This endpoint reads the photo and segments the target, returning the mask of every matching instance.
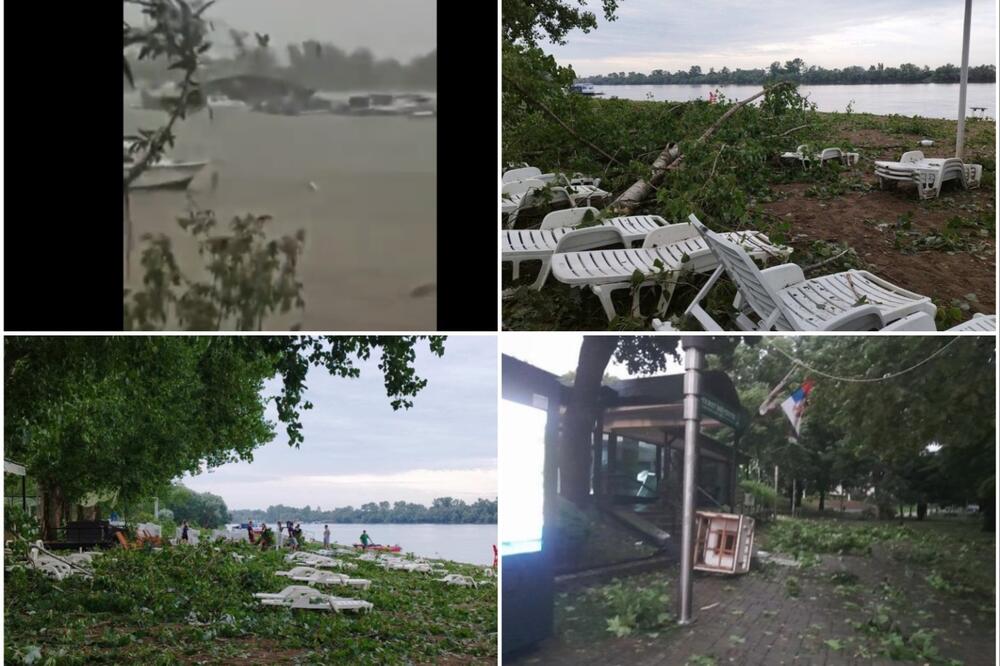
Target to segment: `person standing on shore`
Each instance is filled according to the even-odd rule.
[[[187,521],[183,521],[182,525],[182,529],[181,540],[184,543],[188,543],[188,525]]]
[[[368,535],[366,530],[363,531],[360,537],[360,540],[364,549],[367,549],[371,540],[370,536]]]
[[[330,530],[328,525],[324,526],[323,540],[324,548],[329,548],[330,542]]]

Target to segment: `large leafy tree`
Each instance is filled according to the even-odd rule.
[[[882,381],[842,381],[817,374],[798,443],[788,442],[788,425],[780,413],[754,419],[744,440],[763,465],[780,464],[789,478],[803,481],[822,496],[835,485],[874,490],[877,506],[890,507],[897,503],[960,502],[976,498],[984,508],[984,525],[991,527],[994,492],[995,428],[994,399],[995,346],[992,338],[847,337],[770,338],[757,349],[740,349],[734,356],[731,372],[745,402],[755,408],[793,366],[786,353],[820,372],[842,378]],[[783,396],[813,372],[802,367],[795,371]],[[905,375],[893,375],[926,361]]]
[[[578,0],[574,3],[563,0],[504,0],[502,7],[502,32],[504,40],[512,43],[519,42],[529,45],[536,46],[538,40],[546,38],[553,43],[564,44],[567,33],[574,29],[579,29],[586,33],[597,27],[597,19],[594,13],[586,10],[586,0]],[[619,0],[600,0],[605,20],[614,21]]]
[[[276,425],[265,419],[265,405],[273,400],[290,445],[298,447],[304,440],[300,421],[301,411],[313,407],[304,397],[308,369],[316,367],[343,378],[359,377],[358,362],[379,353],[386,394],[394,409],[408,408],[426,382],[413,367],[418,336],[62,337],[5,337],[5,439],[7,456],[24,463],[41,486],[45,508],[43,523],[49,534],[61,523],[63,507],[91,494],[115,494],[125,502],[160,489],[176,477],[237,460],[252,460],[253,449],[273,439]],[[280,378],[280,389],[270,397],[262,393],[265,379]],[[443,355],[444,337],[432,336],[427,340],[432,353]]]

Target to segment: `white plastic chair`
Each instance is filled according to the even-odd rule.
[[[711,251],[718,261],[718,267],[685,312],[695,317],[707,330],[722,331],[721,327],[700,305],[723,272],[727,272],[739,291],[733,305],[736,312],[736,322],[741,330],[831,331],[840,330],[934,330],[933,323],[936,308],[929,298],[900,288],[866,271],[852,270],[807,280],[800,267],[794,264],[785,264],[761,271],[742,248],[707,228],[692,214],[689,219],[708,244]],[[925,318],[921,313],[930,316],[930,329]]]
[[[507,183],[530,178],[537,176],[542,175],[541,170],[536,167],[524,166],[526,167],[515,168],[504,172],[502,176],[502,182]]]
[[[451,585],[456,585],[476,588],[478,586],[475,580],[470,577],[458,574],[450,574],[435,580],[441,582]]]
[[[649,232],[668,224],[662,217],[650,215],[618,217],[601,220],[600,225],[578,229],[571,228],[584,222],[586,214],[599,215],[599,210],[590,206],[551,212],[543,219],[540,230],[501,230],[502,262],[512,262],[512,278],[516,280],[519,276],[520,264],[525,261],[541,261],[542,265],[533,288],[541,289],[549,273],[549,261],[554,252],[580,251],[618,243],[622,243],[626,248],[645,238]],[[612,235],[602,235],[593,231],[602,228],[611,228],[620,232],[620,237]],[[567,236],[575,236],[574,240],[560,244]]]
[[[985,332],[995,334],[997,330],[997,319],[996,315],[989,315],[977,313],[970,319],[962,323],[948,329],[949,332]]]
[[[551,264],[552,275],[559,281],[574,287],[589,288],[598,298],[609,320],[616,316],[612,295],[615,291],[632,289],[634,272],[642,274],[643,280],[635,290],[632,303],[632,316],[639,316],[639,299],[641,289],[659,284],[663,287],[657,307],[657,311],[664,311],[669,303],[678,279],[685,272],[709,272],[718,265],[707,244],[689,223],[669,225],[655,229],[647,234],[640,249],[594,250],[575,252],[558,252],[552,255]],[[764,234],[754,231],[729,232],[725,237],[740,244],[757,259],[764,260],[775,258],[785,259],[791,252],[790,248],[772,244]]]

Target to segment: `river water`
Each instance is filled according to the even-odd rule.
[[[798,91],[817,105],[817,110],[827,112],[844,111],[850,103],[854,111],[877,114],[917,115],[926,117],[956,119],[958,114],[959,84],[925,84],[801,85]],[[686,101],[708,98],[709,93],[717,89],[733,101],[744,99],[760,91],[761,86],[728,85],[671,85],[595,85],[594,89],[606,98],[616,96],[622,99],[641,100],[652,99],[658,101]],[[967,112],[972,116],[971,107],[986,107],[985,116],[996,118],[996,83],[974,83],[967,86]]]
[[[189,236],[178,227],[176,219],[187,207],[186,193],[202,208],[214,210],[221,223],[248,212],[273,215],[272,235],[289,234],[304,228],[307,240],[298,273],[303,289],[306,310],[276,316],[264,322],[264,329],[282,330],[300,322],[305,330],[433,330],[436,326],[436,180],[437,118],[268,115],[235,108],[216,108],[213,119],[203,110],[176,124],[177,145],[167,155],[174,159],[210,159],[210,164],[193,180],[187,193],[161,190],[133,192],[131,206],[136,239],[129,286],[141,287],[140,238],[144,233],[163,233],[172,238],[182,268],[191,271],[203,265]],[[130,108],[131,98],[126,99],[124,117],[126,133],[141,128],[155,129],[164,123],[164,113]],[[214,190],[212,173],[218,174]]]
[[[497,526],[478,524],[375,524],[371,525],[349,524],[329,524],[332,543],[347,545],[358,543],[362,530],[367,530],[374,542],[383,545],[400,545],[403,553],[413,553],[418,556],[489,566],[493,561],[492,545],[497,544]],[[324,523],[301,523],[303,533],[322,543]]]

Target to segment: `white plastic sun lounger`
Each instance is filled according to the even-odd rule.
[[[569,185],[583,185],[600,186],[600,178],[589,177],[579,173],[575,173],[570,177],[558,172],[542,173],[540,168],[525,165],[507,170],[502,175],[502,183],[506,184],[529,179],[537,179],[546,182],[551,182]]]
[[[665,310],[681,272],[707,272],[713,270],[718,264],[707,244],[692,225],[683,223],[664,226],[647,234],[641,249],[608,250],[556,253],[551,256],[551,273],[559,281],[574,287],[587,287],[598,297],[609,320],[616,316],[612,298],[612,292],[632,288],[632,276],[638,270],[646,279],[636,289],[632,305],[632,316],[639,316],[639,295],[642,287],[655,285],[657,276],[669,272],[657,310]],[[775,245],[762,233],[755,231],[728,232],[725,237],[740,244],[754,257],[761,260],[776,258],[784,261],[791,252],[791,248]],[[656,267],[658,261],[663,268]]]
[[[475,580],[470,577],[458,574],[450,574],[435,580],[441,582],[451,585],[458,585],[476,588],[478,586]]]
[[[980,313],[976,313],[971,319],[945,330],[945,332],[970,332],[996,334],[996,315],[987,315]],[[925,314],[925,330],[936,330],[933,317]]]
[[[926,158],[921,151],[910,151],[903,154],[899,162],[883,161],[875,161],[875,172],[879,182],[880,188],[884,188],[886,182],[912,182],[916,185],[919,197],[924,200],[939,196],[943,183],[950,180],[958,180],[965,189],[977,188],[980,184],[982,175],[982,165],[967,164],[956,158]]]
[[[361,600],[343,598],[325,594],[307,586],[290,586],[285,588],[279,593],[255,593],[254,596],[264,605],[315,610],[333,610],[337,612],[348,611],[370,611],[373,607],[372,603]]]
[[[969,320],[948,329],[949,332],[987,332],[995,335],[997,329],[997,320],[996,315],[988,315],[977,313]]]
[[[370,586],[371,581],[366,579],[355,579],[351,578],[345,574],[324,571],[311,567],[304,566],[302,567],[295,567],[288,571],[276,571],[275,575],[287,577],[293,580],[304,582],[328,584],[340,584],[349,585],[366,589]]]
[[[560,184],[548,183],[536,178],[503,184],[501,195],[501,213],[507,216],[507,227],[512,228],[521,212],[545,205],[564,205],[568,203],[569,207],[588,206],[595,200],[602,200],[609,196],[609,193],[593,185],[564,183]]]
[[[810,155],[808,146],[804,145],[799,145],[795,152],[786,152],[781,155],[781,160],[794,160],[800,162],[804,168],[814,161],[822,166],[828,161],[838,160],[847,167],[857,163],[860,157],[859,153],[842,151],[840,148],[832,147],[824,149],[818,154],[814,154]]]
[[[577,229],[572,228],[582,223],[588,213],[596,217],[600,211],[591,207],[582,207],[549,213],[543,220],[539,230],[501,230],[502,262],[510,261],[512,265],[512,279],[518,279],[520,264],[525,261],[541,261],[542,265],[533,287],[540,290],[549,275],[551,256],[557,252],[578,251],[617,244],[630,248],[634,242],[642,240],[652,231],[669,224],[663,217],[652,215],[630,216],[605,219],[598,225]]]
[[[536,167],[525,166],[505,171],[502,175],[502,182],[505,183],[513,182],[530,178],[542,175],[541,170]]]
[[[829,331],[834,330],[934,330],[933,321],[936,309],[929,298],[900,288],[866,271],[852,270],[806,280],[801,268],[794,264],[785,264],[761,271],[747,253],[724,236],[709,230],[692,214],[689,219],[708,244],[719,265],[706,284],[698,293],[686,311],[697,319],[706,330],[719,331],[723,329],[700,305],[723,272],[727,272],[739,291],[733,305],[736,312],[736,322],[741,330]]]
[[[426,563],[411,562],[396,560],[383,560],[383,567],[388,570],[402,570],[410,572],[431,573],[432,569],[430,565]]]

